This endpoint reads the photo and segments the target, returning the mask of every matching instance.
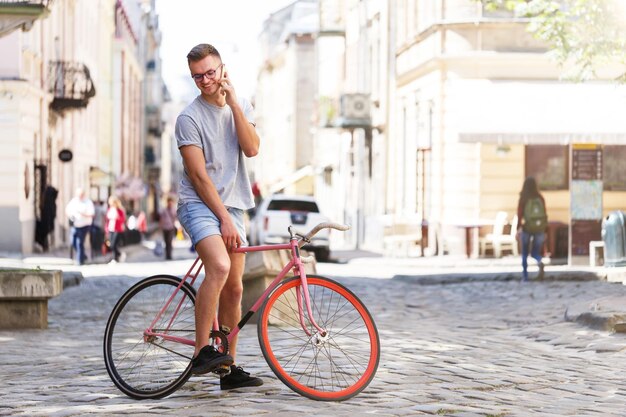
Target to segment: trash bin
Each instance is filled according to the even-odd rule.
[[[625,214],[620,211],[614,211],[602,220],[602,239],[604,242],[604,265],[613,267],[620,266],[626,266],[626,227]]]

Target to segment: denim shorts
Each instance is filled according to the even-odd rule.
[[[205,238],[214,235],[221,235],[220,224],[219,220],[206,204],[199,202],[187,202],[180,204],[177,210],[177,214],[179,221],[190,237],[194,246]],[[235,208],[227,207],[229,213],[238,232],[242,242],[242,246],[247,246],[247,243],[244,222],[243,210]]]

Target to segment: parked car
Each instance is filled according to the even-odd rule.
[[[249,240],[251,245],[284,243],[289,240],[288,226],[293,225],[299,232],[307,232],[314,226],[322,222],[326,222],[330,220],[320,213],[319,207],[313,196],[308,196],[275,194],[264,199],[257,208],[255,215],[250,221],[249,230]],[[329,242],[329,232],[327,228],[316,234],[311,243],[302,247],[314,253],[318,261],[327,261],[330,255]]]

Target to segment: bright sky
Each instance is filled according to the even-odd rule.
[[[191,79],[185,56],[192,47],[200,43],[209,43],[216,47],[228,69],[229,76],[234,84],[238,96],[250,98],[254,94],[257,72],[260,60],[258,37],[261,31],[263,22],[270,14],[293,2],[293,0],[223,0],[219,2],[212,0],[156,0],[156,10],[159,16],[159,24],[162,34],[161,55],[163,66],[163,77],[174,100],[186,100],[198,94]]]

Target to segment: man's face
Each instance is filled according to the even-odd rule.
[[[190,62],[189,65],[190,71],[196,85],[204,95],[212,96],[218,92],[221,84],[218,82],[222,79],[223,68],[221,60],[217,57],[210,55],[197,62]]]

